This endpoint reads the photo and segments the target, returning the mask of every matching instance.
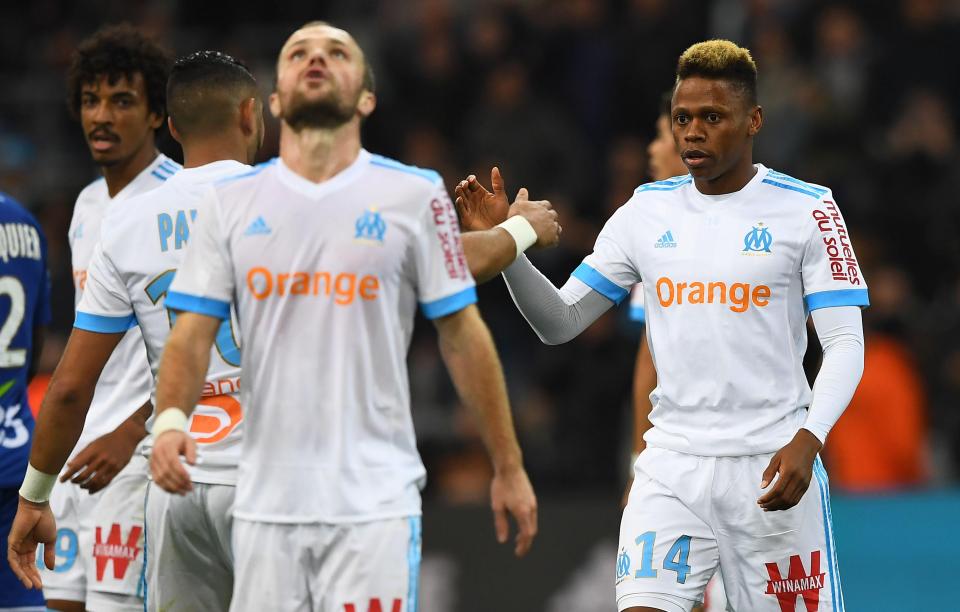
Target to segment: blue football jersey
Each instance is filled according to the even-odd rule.
[[[48,324],[50,320],[49,283],[46,240],[36,219],[16,201],[0,192],[0,488],[19,487],[27,466],[34,421],[27,397],[28,372],[33,354],[33,332],[36,327]]]

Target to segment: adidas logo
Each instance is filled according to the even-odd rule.
[[[266,223],[262,217],[258,216],[245,231],[243,235],[247,236],[262,235],[266,235],[270,234],[272,230]]]
[[[667,230],[654,245],[655,248],[676,248],[677,244],[670,230]]]

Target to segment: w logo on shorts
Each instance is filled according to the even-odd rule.
[[[367,612],[387,612],[383,607],[379,598],[371,598],[367,608]],[[392,603],[392,609],[388,612],[401,612],[402,602],[400,599],[394,599]],[[358,608],[352,603],[346,603],[344,606],[344,612],[358,612]]]
[[[139,545],[143,527],[136,525],[132,527],[125,542],[121,542],[121,529],[119,524],[114,523],[111,527],[105,543],[102,539],[102,528],[97,525],[95,534],[94,555],[96,562],[96,578],[98,582],[103,580],[108,562],[113,560],[113,577],[118,580],[123,580],[129,564],[136,559],[141,549]]]
[[[770,579],[767,584],[766,594],[776,595],[782,612],[796,612],[796,600],[798,596],[802,596],[807,612],[817,612],[819,605],[820,590],[824,587],[825,574],[820,572],[820,550],[811,552],[809,574],[804,567],[800,555],[791,556],[789,562],[789,572],[787,577],[783,578],[778,563],[765,563]]]

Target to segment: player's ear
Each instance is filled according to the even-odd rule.
[[[272,92],[269,97],[269,106],[271,114],[275,118],[281,118],[282,109],[280,103],[279,97],[277,92]]]
[[[748,134],[751,136],[755,136],[761,129],[763,122],[763,114],[761,106],[757,105],[750,110],[749,117]]]
[[[374,93],[367,90],[364,90],[361,94],[358,104],[358,111],[362,118],[367,118],[374,110],[376,106],[376,97]]]
[[[260,108],[257,100],[254,96],[244,100],[239,107],[240,127],[244,135],[247,136],[253,133],[257,130],[257,115]]]
[[[182,145],[182,138],[179,132],[175,126],[173,121],[171,117],[167,117],[167,122],[168,128],[171,135],[176,141]]]

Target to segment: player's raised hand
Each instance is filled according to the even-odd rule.
[[[773,483],[773,488],[759,498],[757,502],[764,511],[786,510],[798,504],[811,483],[813,464],[823,444],[807,429],[800,429],[791,441],[773,456],[762,476],[761,488],[765,489]]]
[[[517,557],[522,557],[529,551],[538,529],[537,502],[532,486],[526,473],[522,467],[495,473],[491,486],[491,502],[494,518],[497,541],[502,544],[508,541],[510,528],[507,513],[513,516],[518,528],[514,552]]]
[[[42,582],[36,562],[36,553],[38,544],[44,544],[44,564],[49,570],[54,570],[55,558],[56,522],[48,502],[36,503],[21,498],[9,533],[8,542],[7,559],[13,572],[26,588],[42,589]]]
[[[191,478],[181,461],[181,455],[191,465],[195,465],[197,456],[196,443],[185,431],[167,430],[160,434],[155,441],[150,460],[151,473],[155,483],[167,492],[184,495],[192,490]]]
[[[455,203],[460,218],[461,230],[466,231],[475,231],[488,230],[507,219],[510,204],[505,189],[505,185],[499,170],[496,166],[491,169],[491,184],[493,192],[488,191],[478,180],[475,175],[471,175],[466,179],[460,182],[455,189]]]
[[[537,235],[537,241],[533,246],[537,248],[549,248],[558,245],[562,228],[558,221],[558,215],[549,201],[545,200],[530,201],[526,188],[521,188],[509,210],[509,216],[521,215],[530,223]]]

